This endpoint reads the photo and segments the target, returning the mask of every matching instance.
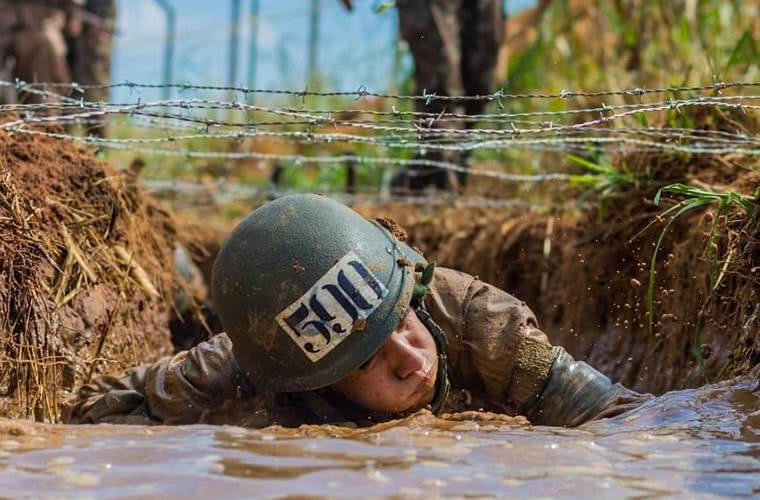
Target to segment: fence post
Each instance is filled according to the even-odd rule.
[[[232,87],[236,86],[238,59],[238,52],[240,33],[240,16],[241,0],[232,0],[231,9],[230,35],[229,50],[229,64],[228,85]]]
[[[249,24],[249,55],[248,78],[248,86],[250,89],[254,89],[256,85],[256,74],[257,52],[259,4],[259,0],[251,0]],[[255,93],[251,92],[249,95],[249,104],[255,104]]]
[[[163,82],[166,86],[163,90],[163,99],[168,100],[171,98],[172,90],[169,86],[173,83],[173,67],[174,49],[176,37],[176,13],[174,8],[169,4],[168,0],[156,0],[157,5],[164,10],[167,20],[167,27],[165,43],[163,70]]]
[[[310,19],[310,29],[308,43],[308,66],[307,81],[312,82],[316,75],[317,53],[317,49],[319,37],[319,0],[312,0],[312,3]]]
[[[353,155],[347,159],[345,164],[346,166],[346,182],[345,186],[346,190],[346,193],[353,195],[356,194],[356,168],[357,160]]]

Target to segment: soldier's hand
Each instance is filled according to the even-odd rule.
[[[346,8],[347,10],[351,11],[352,9],[352,0],[341,0],[341,1]]]

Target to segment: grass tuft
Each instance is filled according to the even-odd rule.
[[[656,192],[653,200],[655,205],[659,205],[663,193],[671,193],[687,197],[660,214],[659,219],[669,217],[656,243],[650,263],[647,296],[647,317],[650,339],[653,331],[655,278],[655,268],[657,256],[664,237],[671,224],[682,215],[694,209],[717,203],[718,207],[717,217],[713,218],[711,230],[706,243],[705,252],[709,267],[709,292],[697,315],[693,349],[701,374],[706,377],[704,358],[701,351],[701,334],[704,312],[711,299],[726,273],[731,257],[730,250],[720,270],[716,245],[716,238],[720,229],[727,227],[729,215],[734,207],[740,209],[754,221],[758,202],[757,192],[748,197],[732,192],[720,193],[680,183],[674,183],[661,188]]]

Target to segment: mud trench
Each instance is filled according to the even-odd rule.
[[[602,218],[594,207],[561,216],[449,205],[411,208],[406,205],[354,206],[365,217],[389,217],[406,230],[409,243],[439,265],[459,269],[512,293],[532,307],[550,340],[631,389],[659,394],[669,390],[700,386],[748,373],[760,360],[757,283],[760,255],[757,219],[735,211],[718,216],[714,206],[692,211],[669,224],[657,217],[667,205],[653,207],[650,193],[633,192],[621,195]],[[57,422],[63,400],[82,384],[100,375],[110,375],[196,344],[221,329],[199,281],[208,281],[214,257],[230,228],[211,227],[192,212],[178,214],[140,188],[140,179],[132,169],[119,170],[94,158],[89,150],[71,143],[31,135],[15,136],[0,134],[0,251],[0,352],[4,358],[0,371],[0,416]],[[758,182],[751,169],[721,170],[688,165],[707,181],[729,182],[720,189],[746,192]],[[189,278],[175,269],[177,243],[182,243],[204,277]],[[651,332],[648,319],[649,265],[660,234],[663,240],[656,260],[652,301],[653,318]],[[178,315],[177,304],[190,298],[191,310]],[[679,180],[692,173],[662,169]],[[704,372],[699,368],[697,351],[705,361]]]
[[[747,373],[760,362],[758,335],[757,286],[752,276],[758,264],[757,224],[743,218],[733,221],[714,244],[724,257],[718,260],[724,271],[719,286],[710,294],[710,262],[705,252],[716,214],[709,208],[677,219],[665,233],[656,260],[651,334],[649,330],[647,299],[652,253],[665,224],[655,218],[663,210],[650,205],[644,209],[629,202],[619,217],[600,222],[595,211],[573,216],[554,216],[456,207],[427,210],[400,205],[352,207],[369,218],[390,218],[406,231],[409,243],[439,265],[465,271],[522,299],[536,314],[540,325],[554,345],[564,346],[576,359],[584,360],[618,382],[638,391],[660,394],[670,390],[697,387]],[[213,258],[227,232],[207,229],[195,246],[195,254],[207,256],[196,261],[208,280]],[[704,374],[698,365],[695,349],[697,345],[705,362]],[[189,337],[195,332],[192,322],[184,326]],[[698,318],[702,315],[700,338],[696,339]]]
[[[657,259],[653,303],[653,330],[649,333],[647,296],[650,264],[655,243],[664,225],[656,224],[634,238],[660,211],[652,208],[628,214],[600,224],[594,215],[570,217],[528,215],[505,212],[462,210],[454,206],[435,213],[411,213],[402,207],[375,208],[357,207],[367,216],[389,215],[408,231],[408,241],[439,265],[463,270],[503,289],[526,302],[535,311],[541,327],[554,344],[563,346],[575,357],[586,361],[613,379],[635,390],[659,394],[669,390],[698,386],[742,374],[760,361],[760,346],[757,339],[757,292],[751,278],[742,274],[745,267],[756,258],[755,224],[734,235],[742,244],[728,241],[729,235],[718,244],[744,254],[728,264],[724,279],[709,299],[709,263],[704,251],[714,215],[709,209],[677,220],[665,234]],[[705,375],[699,368],[694,350],[697,321],[701,310],[704,320],[698,345],[705,362]]]
[[[730,212],[714,235],[715,206],[676,219],[665,233],[656,266],[653,330],[650,334],[647,319],[648,268],[654,245],[665,225],[655,218],[663,209],[644,202],[652,193],[623,196],[603,219],[594,209],[561,216],[451,206],[425,209],[399,205],[353,207],[366,217],[389,217],[408,233],[408,241],[440,265],[464,270],[525,300],[552,341],[634,390],[659,393],[691,386],[700,389],[669,392],[625,414],[572,429],[528,425],[526,418],[476,411],[435,416],[425,409],[407,418],[358,429],[330,426],[244,428],[250,420],[236,420],[234,425],[149,426],[59,425],[62,401],[90,379],[120,372],[198,343],[219,329],[207,296],[195,289],[208,279],[215,255],[231,227],[211,227],[198,211],[178,214],[143,190],[135,173],[98,161],[87,150],[62,141],[0,134],[0,482],[5,497],[127,497],[240,498],[255,494],[272,498],[321,496],[417,498],[428,496],[500,498],[507,497],[693,497],[704,494],[756,496],[760,489],[760,417],[758,324],[756,272],[760,267],[756,220]],[[180,242],[203,276],[188,277],[176,252]],[[698,345],[706,364],[703,376],[694,353],[696,320],[703,324]],[[249,418],[260,417],[251,407],[236,405]],[[177,314],[181,302],[192,302],[191,313]],[[709,278],[716,262],[719,279],[713,288]],[[757,179],[745,176],[733,180],[755,186]],[[226,419],[235,414],[224,407],[219,410]]]

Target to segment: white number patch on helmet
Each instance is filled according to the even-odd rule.
[[[297,344],[312,362],[318,361],[350,335],[358,325],[364,325],[364,321],[379,307],[388,293],[387,289],[375,276],[353,251],[348,253],[318,280],[303,296],[277,315],[275,319]]]

